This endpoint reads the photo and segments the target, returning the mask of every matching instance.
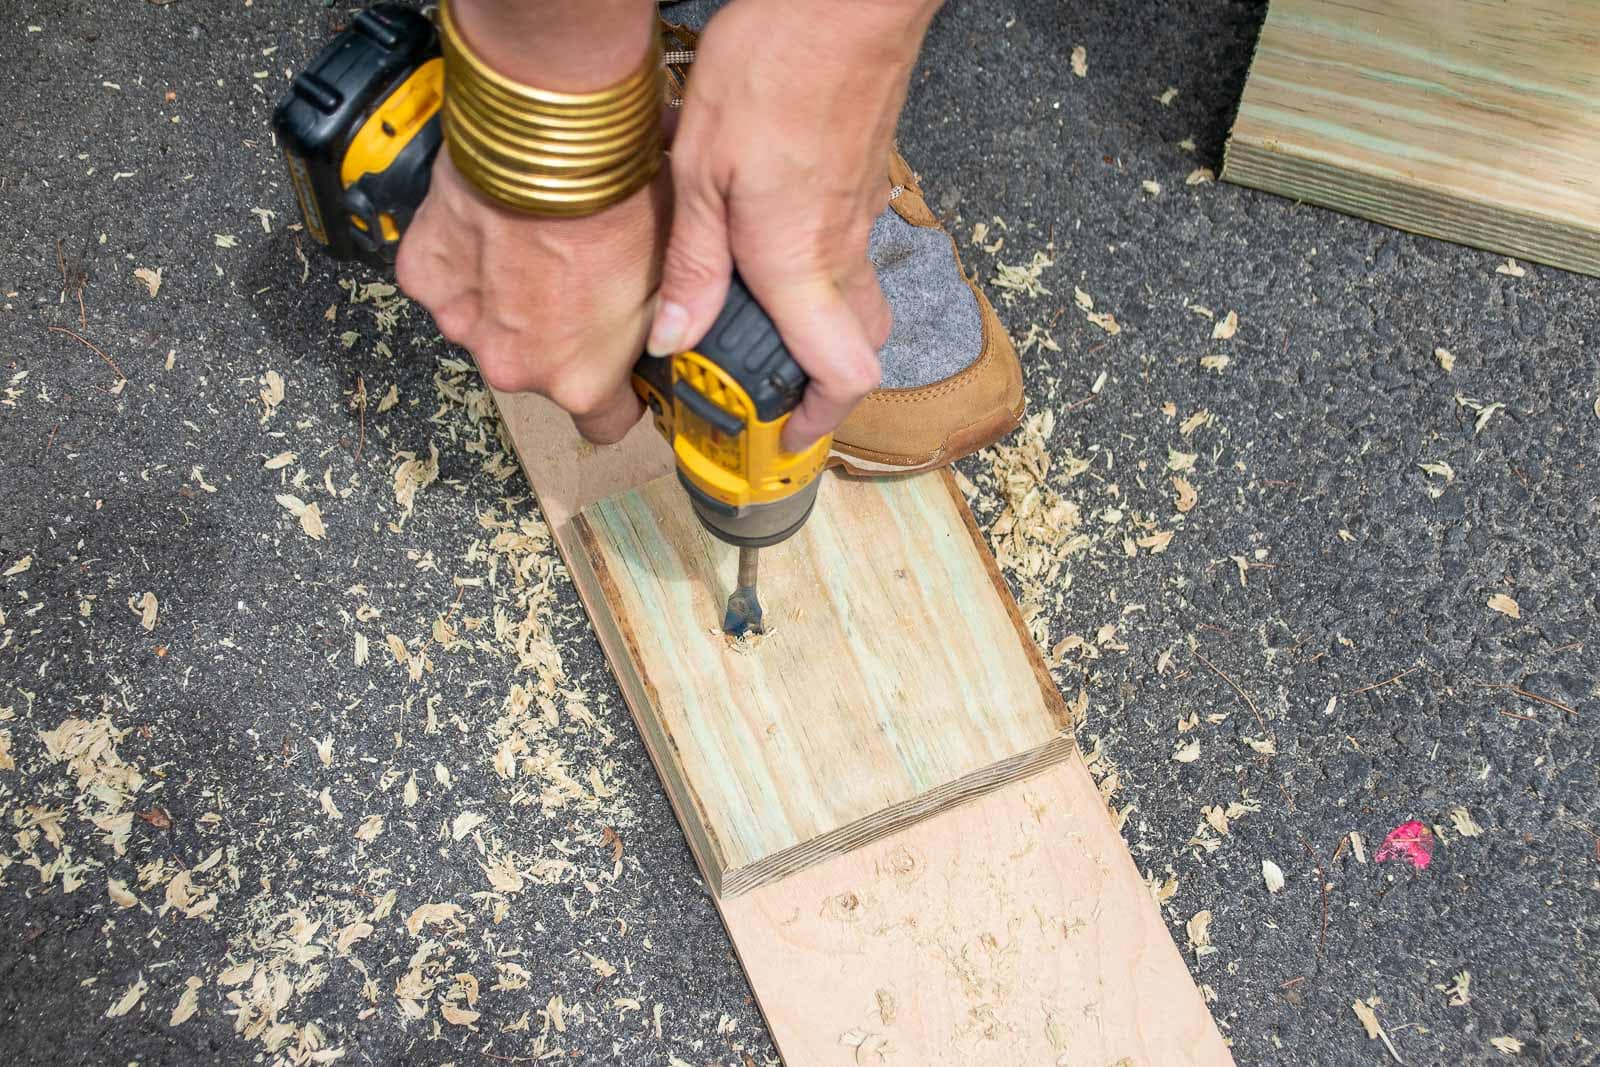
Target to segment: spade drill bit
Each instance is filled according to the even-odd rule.
[[[759,633],[763,632],[762,610],[757,591],[759,547],[740,547],[736,588],[727,601],[723,623],[723,631],[731,636],[740,637],[748,633]]]

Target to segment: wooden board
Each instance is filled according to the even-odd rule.
[[[975,1063],[1084,1064],[1097,1067],[1228,1067],[1231,1057],[1079,756],[1074,753],[1044,770],[737,897],[713,897],[787,1067],[849,1067],[877,1063],[958,1067]],[[548,524],[613,665],[627,658],[601,591],[582,560],[574,518],[582,508],[671,471],[671,456],[653,430],[641,424],[618,446],[596,449],[580,442],[566,417],[540,397],[495,395]],[[622,688],[637,722],[642,694]],[[691,825],[679,800],[669,792],[681,824]]]
[[[1348,0],[1272,0],[1228,145],[1222,178],[1410,230],[1590,274],[1600,274],[1600,22],[1594,0],[1393,0],[1364,4]]]
[[[762,552],[760,587],[770,632],[751,641],[731,641],[717,628],[736,570],[736,551],[702,529],[675,474],[599,501],[573,520],[581,547],[573,568],[592,571],[626,655],[611,666],[640,702],[638,717],[713,891],[726,898],[781,877],[1060,760],[1072,749],[1069,716],[986,548],[972,533],[966,504],[947,472],[909,478],[855,481],[824,474],[813,514],[796,537]]]
[[[790,1067],[816,1064],[983,1065],[1211,1067],[1232,1061],[1089,775],[1075,751],[1068,761],[863,848],[721,904],[722,912],[775,1040]],[[859,1058],[846,1046],[860,1035],[867,1044]]]

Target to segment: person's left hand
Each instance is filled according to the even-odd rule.
[[[887,203],[889,152],[908,81],[937,0],[735,0],[713,17],[700,39],[686,99],[671,145],[674,215],[648,349],[662,355],[690,348],[704,336],[721,308],[735,267],[812,381],[785,429],[782,446],[795,452],[836,427],[880,379],[876,352],[888,338],[892,318],[866,254],[872,222]]]

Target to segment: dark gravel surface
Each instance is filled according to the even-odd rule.
[[[0,20],[0,323],[0,820],[0,1061],[7,1063],[480,1063],[528,1056],[587,1063],[765,1064],[775,1057],[709,900],[477,381],[418,311],[315,258],[304,266],[267,118],[286,77],[352,9],[278,1],[80,4],[18,0]],[[953,4],[935,25],[903,127],[903,144],[984,279],[1045,254],[1037,289],[1001,309],[1030,350],[1031,429],[962,465],[981,523],[1057,501],[1056,526],[1001,547],[1064,689],[1090,700],[1080,736],[1189,961],[1241,1063],[1352,1064],[1388,1061],[1351,1008],[1366,1000],[1405,1063],[1593,1063],[1600,1022],[1600,752],[1600,330],[1594,281],[1426,240],[1234,187],[1184,183],[1195,167],[1216,166],[1262,4]],[[1411,819],[1434,828],[1432,865],[1375,859],[1385,833]],[[1086,320],[1074,286],[1122,326],[1115,337]],[[1017,482],[1019,453],[1050,456],[1046,478]],[[1193,510],[1174,510],[1175,474],[1195,489]],[[1286,885],[1269,894],[1261,861],[1277,863]],[[1071,74],[1072,46],[1086,48],[1087,77]],[[133,271],[161,269],[155,297]],[[1237,334],[1212,338],[1230,310]]]

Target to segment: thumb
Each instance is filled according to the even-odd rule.
[[[728,242],[725,200],[706,183],[679,177],[675,197],[673,222],[664,259],[657,308],[645,349],[653,356],[669,356],[690,348],[704,337],[719,314],[727,294],[733,264]]]

